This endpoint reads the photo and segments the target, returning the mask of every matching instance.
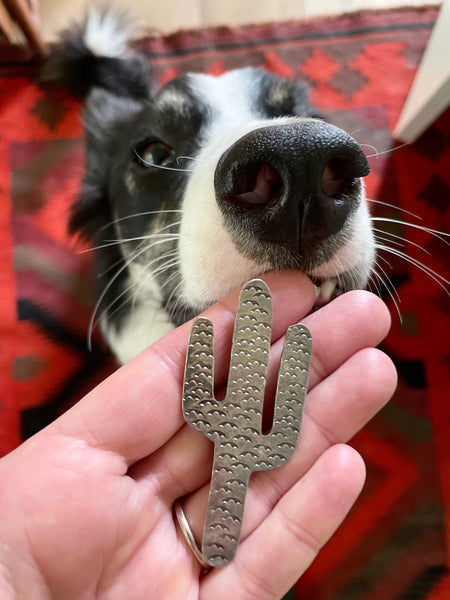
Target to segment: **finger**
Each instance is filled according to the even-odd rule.
[[[343,520],[362,489],[365,476],[364,463],[357,452],[345,445],[338,445],[327,451],[301,480],[281,498],[271,513],[261,524],[239,547],[234,561],[227,568],[214,570],[203,581],[200,598],[214,598],[218,600],[232,598],[267,600],[279,599],[307,569],[320,549],[331,536]],[[249,512],[253,508],[249,502]]]
[[[296,483],[328,448],[337,443],[346,442],[374,416],[390,398],[395,388],[396,380],[395,368],[389,358],[378,349],[364,349],[353,356],[336,371],[312,390],[306,399],[299,441],[295,453],[282,468],[251,475],[246,501],[252,503],[252,510],[246,510],[242,530],[242,539],[249,535],[268,515],[283,493]],[[195,489],[203,483],[203,487],[183,500],[183,506],[197,540],[201,539],[209,490],[210,460],[209,448],[204,448],[203,457],[197,456],[190,469],[184,462],[184,471],[173,468],[171,476],[177,473],[177,479],[170,491],[169,502]],[[164,464],[174,466],[169,460]]]
[[[390,315],[386,306],[380,299],[369,292],[360,290],[346,293],[339,297],[319,311],[314,312],[304,319],[304,323],[309,327],[313,337],[313,352],[309,380],[309,389],[313,388],[319,382],[323,380],[341,364],[355,353],[364,348],[377,346],[384,339],[388,332],[391,324]]]
[[[165,336],[111,376],[51,426],[65,435],[72,436],[117,455],[123,460],[123,468],[152,453],[168,440],[182,426],[181,401],[186,348],[192,323],[190,322]],[[297,271],[269,274],[263,277],[272,291],[273,307],[278,317],[273,326],[273,339],[280,337],[291,323],[300,320],[311,309],[314,302],[314,289],[310,280],[303,274]],[[216,352],[216,385],[223,383],[229,359],[231,333],[238,304],[239,291],[235,291],[203,314],[214,323]]]

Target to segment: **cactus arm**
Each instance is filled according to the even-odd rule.
[[[295,450],[297,443],[302,419],[304,403],[307,391],[312,345],[311,335],[308,329],[301,323],[288,328],[281,357],[275,401],[273,425],[270,432],[265,436],[265,443],[273,448],[269,458],[273,467],[279,466],[289,459]]]
[[[214,409],[216,403],[214,396],[214,361],[213,328],[211,321],[205,318],[199,318],[194,323],[192,327],[187,351],[184,382],[182,408],[184,417],[187,423],[214,441],[217,436],[211,431],[210,411]]]

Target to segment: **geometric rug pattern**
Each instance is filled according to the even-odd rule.
[[[397,250],[396,255],[381,251],[378,271],[391,280],[389,291],[374,280],[372,290],[383,295],[392,312],[393,327],[383,346],[396,363],[400,381],[392,402],[351,441],[367,462],[368,478],[365,490],[341,528],[296,586],[297,597],[303,600],[446,600],[450,597],[449,551],[450,529],[450,325],[448,283],[443,288],[420,268],[421,262],[448,281],[450,272],[449,237],[435,236],[429,230],[450,231],[450,115],[448,111],[413,145],[401,147],[391,136],[439,11],[434,8],[359,13],[334,19],[181,32],[166,36],[149,35],[136,44],[148,57],[153,76],[161,83],[190,70],[218,74],[237,67],[254,65],[310,84],[312,102],[330,121],[350,132],[363,146],[372,168],[366,182],[373,217],[383,243]],[[91,352],[87,350],[86,334],[94,300],[91,268],[93,256],[66,234],[67,210],[77,194],[83,169],[84,153],[79,103],[65,92],[44,91],[35,86],[32,68],[0,68],[0,240],[0,456],[7,452],[62,413],[117,366],[96,331]],[[406,262],[399,253],[410,255],[412,263]]]

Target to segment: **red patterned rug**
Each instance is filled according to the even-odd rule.
[[[67,94],[41,91],[34,83],[31,69],[0,69],[0,162],[1,226],[0,315],[1,338],[0,453],[5,453],[60,414],[116,366],[97,336],[92,353],[87,351],[86,334],[93,301],[89,255],[65,235],[67,208],[77,194],[84,159],[79,104]],[[297,596],[303,600],[446,600],[450,598],[449,550],[450,530],[450,390],[449,299],[443,288],[417,266],[389,254],[382,254],[379,264],[395,285],[401,320],[389,294],[383,292],[392,310],[393,328],[384,345],[397,364],[400,380],[394,400],[352,441],[368,464],[368,480],[364,493],[340,530],[297,586]],[[450,197],[450,112],[445,113],[416,144],[389,152],[393,146],[392,132],[437,16],[436,8],[368,13],[321,21],[186,32],[166,37],[148,37],[138,45],[149,56],[155,76],[163,83],[181,72],[199,70],[214,74],[245,65],[262,66],[279,74],[309,81],[313,103],[333,122],[355,136],[369,154],[372,172],[367,179],[368,196],[393,206],[373,204],[373,215],[450,232],[448,201]],[[426,231],[388,221],[375,222],[395,246],[449,280],[449,244]],[[395,234],[407,238],[406,246],[396,246]],[[421,220],[401,210],[422,216]]]

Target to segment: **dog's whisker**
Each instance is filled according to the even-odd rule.
[[[106,243],[115,244],[119,243],[119,244],[132,242],[134,241],[149,240],[161,238],[167,238],[165,239],[173,238],[177,239],[179,237],[178,233],[153,233],[151,234],[147,234],[140,236],[125,238],[105,240]]]
[[[180,161],[183,160],[197,161],[200,160],[196,157],[184,156],[178,156],[176,160],[177,164],[180,164]]]
[[[405,240],[399,236],[395,236],[398,237],[398,238],[403,241],[396,241],[384,236],[385,232],[381,230],[377,230],[373,229],[374,233],[378,231],[378,235],[374,235],[374,239],[377,241],[389,243],[404,248],[405,246]]]
[[[99,279],[103,277],[116,267],[122,264],[123,264],[124,259],[123,255],[120,255],[120,258],[107,267],[104,271],[100,272],[97,274],[97,278]],[[130,258],[131,258],[136,255],[141,251],[144,246],[144,242],[139,243],[136,248],[129,257]]]
[[[370,156],[378,155],[378,151],[377,151],[376,147],[370,144],[359,143],[361,144],[358,144],[362,147],[364,147],[372,149],[375,154]],[[354,135],[353,133],[350,135]],[[367,158],[369,158],[368,156]]]
[[[102,272],[97,275],[98,278],[102,277],[117,266],[123,262],[124,258],[122,257],[116,261],[112,264],[106,269]],[[159,240],[153,242],[145,247],[145,251],[149,250],[156,246],[161,245],[165,243],[178,240],[175,237],[174,240],[167,239]],[[138,254],[141,250],[145,242],[142,242],[132,254]],[[162,259],[164,256],[163,254],[160,258]]]
[[[178,248],[174,248],[174,249],[164,253],[162,256],[158,257],[160,261],[161,260],[165,260],[157,269],[153,269],[152,272],[153,275],[159,275],[164,272],[165,269],[173,266],[172,263],[179,263],[180,261],[178,250]],[[153,261],[150,263],[148,264],[153,264]]]
[[[387,258],[382,256],[379,254],[377,255],[376,264],[378,264],[378,260],[382,260],[391,270],[393,269],[392,265],[388,260]]]
[[[361,286],[360,285],[356,279],[356,276],[352,274],[351,273],[351,277],[353,288],[353,289],[357,289]]]
[[[186,169],[173,167],[169,167],[167,166],[154,164],[147,161],[134,149],[134,153],[143,164],[149,167],[154,167],[154,168],[166,170],[180,172],[193,172],[193,169]]]
[[[382,297],[381,290],[376,279],[375,278],[374,268],[373,267],[369,278],[369,279],[367,283],[367,286],[369,290],[370,291],[377,294],[380,298]],[[375,288],[375,292],[373,292],[373,287]]]
[[[384,277],[383,281],[385,282],[385,286],[390,288],[397,299],[399,303],[401,303],[401,299],[399,294],[397,290],[388,275],[385,268],[383,268],[379,262],[381,259],[388,267],[392,269],[392,267],[388,260],[383,257],[380,254],[376,262],[376,266],[383,275]]]
[[[179,275],[179,271],[177,270],[166,280],[161,284],[161,289],[163,289],[170,285],[174,278]],[[174,264],[173,266],[176,266],[181,265],[181,261],[178,261],[180,262]]]
[[[111,221],[106,224],[99,229],[99,232],[115,224],[117,224],[123,221],[135,218],[144,216],[157,215],[161,215],[175,213],[181,213],[185,212],[181,209],[172,209],[168,210],[163,210],[147,211],[135,213],[118,218]],[[164,228],[163,229],[175,226],[175,225],[180,223],[180,221],[176,221],[178,222],[171,223]]]
[[[178,296],[173,306],[170,310],[169,317],[170,320],[173,320],[176,313],[178,309],[182,306],[183,302],[181,298],[181,297]],[[172,300],[172,299],[177,293],[182,286],[182,280],[180,280],[176,286],[174,288],[169,296],[167,300],[167,304],[169,307]],[[186,312],[187,308],[185,308]]]
[[[409,145],[409,143],[407,142],[398,146],[379,152],[374,148],[375,152],[375,154],[365,156],[367,157],[365,158],[371,158],[375,157],[377,158],[380,156],[388,154],[401,149],[402,148]],[[363,146],[365,145],[370,147],[371,146],[365,144],[361,144],[359,145]]]
[[[172,263],[174,259],[178,257],[178,248],[174,249],[174,250],[167,252],[151,261],[144,268],[150,267],[150,266],[159,262],[163,262],[156,270],[150,269],[149,271],[142,280],[136,280],[134,283],[135,291],[134,289],[132,304],[132,309],[134,310],[139,297],[141,291],[144,287],[149,278],[154,277],[161,270],[162,274],[165,269],[169,269],[172,265],[168,263]]]
[[[88,328],[88,349],[92,351],[92,333],[94,328],[97,324],[101,317],[109,308],[104,309],[98,320],[96,317],[99,309],[108,291],[121,274],[140,256],[146,252],[151,248],[166,241],[167,240],[159,240],[150,244],[131,254],[127,259],[124,259],[123,264],[110,279],[108,283],[103,289],[99,296],[91,316]],[[156,260],[161,260],[158,256]],[[117,300],[116,299],[112,304]]]
[[[129,302],[128,294],[132,288],[136,285],[136,282],[132,282],[132,283],[113,299],[102,311],[99,315],[95,322],[94,327],[101,321],[104,315],[108,314],[109,318],[111,318]],[[111,310],[114,305],[125,296],[125,299],[113,310]]]
[[[173,321],[178,313],[185,315],[181,318],[178,319],[183,322],[187,321],[187,316],[189,308],[185,304],[180,297],[177,297],[176,301],[173,306],[173,307],[170,311],[170,317]],[[176,287],[176,292],[181,286],[181,285]]]
[[[378,273],[377,268],[380,269],[381,267],[377,261],[372,269],[371,277],[373,274],[385,289],[390,297],[394,305],[399,318],[400,323],[404,322],[403,321],[401,312],[396,299],[391,290],[385,279]],[[389,278],[388,279],[391,286],[393,285]],[[379,294],[381,298],[381,289]],[[377,289],[379,289],[377,285]],[[382,270],[384,273],[383,269]]]
[[[100,245],[82,250],[77,253],[82,254],[114,246],[121,245],[122,243],[136,241],[148,241],[154,239],[164,238],[164,241],[173,241],[178,239],[180,235],[173,233],[172,234],[166,233],[168,234],[152,234],[131,238],[125,238],[114,240],[105,240],[105,243]]]
[[[124,306],[130,301],[130,297],[125,297],[125,300],[118,305],[113,311],[109,310],[124,296],[127,296],[134,287],[143,285],[143,281],[133,281],[129,286],[120,292],[102,311],[98,317],[93,324],[93,328],[100,322],[103,316],[108,313],[111,318],[115,314]],[[131,258],[127,266],[130,266],[133,261],[140,255],[145,252],[148,251],[149,247],[145,247],[139,254]],[[147,266],[149,266],[154,263],[156,263],[165,258],[165,255],[159,256],[150,261]],[[153,273],[149,273],[150,276]],[[134,300],[133,303],[134,306]]]
[[[395,307],[397,313],[399,317],[400,322],[402,322],[402,316],[399,305],[401,303],[401,299],[394,285],[391,280],[388,276],[385,269],[380,265],[379,260],[380,259],[384,260],[390,268],[390,264],[380,256],[378,256],[377,260],[376,260],[372,271],[377,279],[386,290],[392,301]],[[380,290],[380,298],[381,296],[381,288]],[[381,270],[382,276],[380,273]]]
[[[356,289],[358,286],[356,282],[356,279],[351,270],[347,260],[345,265],[342,258],[338,260],[335,256],[336,272],[335,276],[337,280],[337,286],[342,289],[345,289],[348,285],[348,280],[346,284],[343,277],[343,273],[347,273],[347,279],[350,279],[350,289]]]
[[[124,263],[116,272],[111,278],[108,283],[103,289],[99,296],[90,319],[88,330],[88,347],[89,351],[92,351],[92,335],[94,327],[97,323],[96,318],[97,313],[102,302],[108,291],[114,283],[119,277],[129,266],[136,258],[148,250],[145,246],[139,253],[132,255],[132,257],[124,261]]]
[[[159,238],[177,238],[179,234],[175,233],[154,233],[150,234],[147,234],[140,236],[125,238],[105,240],[106,244],[118,244],[127,243],[135,241],[148,240]]]
[[[179,220],[164,226],[153,232],[142,237],[143,241],[145,241],[153,236],[157,236],[162,232],[169,229],[173,227],[179,226],[181,224],[181,220]],[[126,241],[125,238],[121,238],[118,240],[102,240],[112,245],[116,244],[120,244],[121,242]],[[179,236],[178,232],[172,232],[169,234],[164,234],[168,236],[171,235],[175,237],[175,238]],[[96,246],[91,249],[95,250],[100,249],[105,246]],[[160,214],[159,211],[155,211],[155,214]],[[122,219],[117,219],[116,222],[120,220]],[[110,225],[111,225],[115,222],[111,222]],[[137,216],[136,214],[131,216]],[[98,231],[100,231],[104,228],[102,228]],[[145,212],[141,214],[146,214]],[[107,245],[104,247],[108,247]]]
[[[399,250],[383,244],[376,244],[376,249],[386,251],[406,261],[415,266],[430,277],[433,280],[444,290],[446,294],[450,296],[450,292],[446,286],[450,285],[450,281],[435,271],[418,260]]]
[[[132,282],[129,286],[114,299],[102,312],[97,320],[97,324],[102,318],[104,314],[108,313],[109,320],[115,315],[125,306],[130,303],[130,299],[127,295],[138,282]],[[113,311],[112,308],[124,295],[125,297]],[[132,305],[132,311],[135,307],[135,303],[133,298]],[[151,298],[146,298],[147,304]],[[155,308],[157,305],[156,300],[155,302]]]
[[[407,244],[414,246],[428,255],[431,256],[431,252],[429,251],[421,245],[405,238],[388,231],[382,230],[377,228],[373,228],[373,231],[377,234],[376,239],[403,247]],[[396,239],[389,239],[394,238]],[[402,241],[395,241],[400,240]]]
[[[146,275],[142,281],[134,281],[127,287],[125,291],[115,298],[105,310],[104,312],[108,311],[109,318],[113,317],[116,313],[126,305],[131,302],[131,311],[134,312],[137,303],[139,291],[144,285],[148,279],[152,274],[151,272]],[[127,297],[113,310],[110,310],[119,299],[126,294]],[[132,291],[133,287],[137,287],[138,289],[134,291],[132,300],[129,296],[130,292]],[[155,307],[156,309],[159,305],[159,301],[154,297]],[[148,295],[145,299],[145,303],[148,304],[151,299]],[[103,314],[98,318],[101,320]]]
[[[145,284],[149,277],[153,277],[159,273],[164,273],[165,270],[170,267],[172,262],[177,258],[178,254],[178,250],[174,249],[154,258],[144,265],[142,265],[143,269],[147,270],[148,272],[142,280],[136,279],[133,284],[129,289],[136,287],[135,297],[137,297],[141,289]],[[152,269],[153,265],[157,265],[158,263],[162,263],[155,269]],[[147,249],[148,250],[154,246],[150,245]]]
[[[153,271],[153,275],[158,275],[162,274],[167,270],[175,266],[179,265],[181,261],[178,257],[177,257],[172,260],[170,260],[165,263]]]
[[[367,201],[373,203],[389,207],[394,209],[398,211],[409,215],[422,221],[422,217],[412,212],[397,206],[383,201],[377,200],[371,198],[367,198]]]
[[[450,233],[448,233],[426,227],[425,226],[407,222],[408,221],[399,220],[390,218],[378,217],[371,217],[371,221],[376,221],[393,223],[418,229],[435,236],[439,239],[445,244],[450,246],[450,242],[446,240],[443,236],[449,237]]]

